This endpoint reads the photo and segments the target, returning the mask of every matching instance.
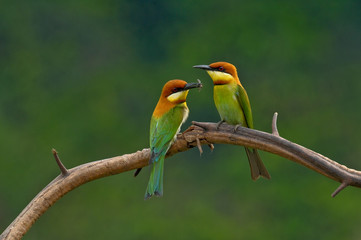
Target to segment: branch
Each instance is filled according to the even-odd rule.
[[[180,152],[186,151],[194,147],[201,149],[201,145],[205,144],[209,146],[213,149],[213,143],[239,145],[255,148],[275,154],[303,165],[323,175],[341,183],[340,187],[332,194],[333,197],[343,189],[348,186],[352,186],[361,188],[361,172],[356,170],[350,169],[320,154],[285,139],[279,136],[276,124],[277,116],[275,113],[272,123],[272,134],[247,128],[241,127],[234,133],[234,126],[223,123],[217,131],[217,123],[192,122],[193,125],[188,128],[183,134],[179,134],[175,142],[169,150],[166,157],[169,157]],[[68,170],[64,167],[63,173],[57,177],[44,188],[26,207],[19,215],[0,236],[0,239],[20,239],[30,228],[40,216],[58,200],[67,193],[81,185],[96,179],[147,166],[151,152],[148,148],[134,153],[87,163]],[[58,158],[61,164],[60,160],[56,153],[55,158]]]

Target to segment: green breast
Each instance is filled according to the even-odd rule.
[[[183,103],[176,106],[165,113],[162,117],[158,118],[152,117],[150,127],[150,144],[151,148],[163,149],[164,146],[170,144],[173,140],[177,133],[179,132],[181,124],[185,121],[188,115],[188,109],[187,104]]]
[[[245,116],[239,103],[236,94],[237,89],[237,85],[229,84],[223,85],[214,85],[214,101],[219,114],[220,114],[221,119],[232,125],[241,124],[242,126],[246,126]]]

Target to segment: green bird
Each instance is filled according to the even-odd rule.
[[[186,103],[186,99],[189,89],[202,87],[202,83],[188,83],[182,80],[169,80],[164,86],[161,95],[151,118],[150,127],[150,142],[151,156],[149,162],[151,165],[151,173],[145,195],[145,199],[147,199],[154,195],[159,196],[163,196],[163,179],[164,159],[168,150],[174,141],[177,134],[180,130],[181,125],[184,123],[188,116],[189,111]],[[139,173],[140,169],[138,169],[136,174]]]
[[[243,86],[241,84],[238,77],[236,67],[230,63],[224,62],[216,62],[209,65],[197,65],[193,68],[205,69],[213,80],[214,88],[214,101],[219,114],[222,120],[218,124],[218,128],[224,121],[232,125],[236,125],[235,131],[239,125],[249,128],[254,128],[251,107],[247,93]],[[270,176],[261,159],[256,149],[245,147],[251,170],[251,176],[253,180],[257,180],[261,176],[270,180]]]

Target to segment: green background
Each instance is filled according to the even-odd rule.
[[[56,147],[65,165],[69,168],[91,161],[133,152],[148,147],[149,121],[163,85],[168,80],[178,78],[188,81],[203,80],[203,91],[191,91],[188,97],[190,115],[182,130],[187,128],[192,120],[218,122],[219,118],[213,102],[211,80],[207,74],[191,67],[197,64],[207,64],[217,61],[229,61],[237,66],[240,78],[250,97],[256,128],[263,131],[270,131],[272,114],[276,111],[280,114],[278,125],[281,136],[316,151],[349,167],[361,170],[361,109],[361,1],[189,1],[111,1],[27,1],[5,0],[0,2],[0,233],[4,230],[36,194],[60,173],[49,150]],[[329,196],[339,184],[302,166],[277,156],[262,152],[262,157],[272,177],[272,181],[262,180],[252,182],[243,148],[229,145],[216,145],[212,154],[208,148],[200,158],[196,148],[166,160],[165,168],[164,197],[143,201],[149,173],[147,168],[136,178],[129,172],[88,183],[64,196],[39,219],[25,236],[25,240],[36,239],[361,239],[361,190],[349,187],[333,199]]]

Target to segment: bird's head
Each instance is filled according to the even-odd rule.
[[[234,82],[239,83],[239,81],[236,67],[232,64],[225,62],[216,62],[209,65],[197,65],[192,67],[196,68],[203,69],[207,71],[208,75],[209,74],[213,81],[214,85],[221,85],[230,83]]]
[[[201,88],[202,86],[203,85],[199,82],[195,83],[188,83],[182,80],[169,80],[164,86],[162,92],[162,97],[166,99],[170,102],[176,104],[182,103],[186,101],[186,98],[189,91],[189,89],[196,88]]]

